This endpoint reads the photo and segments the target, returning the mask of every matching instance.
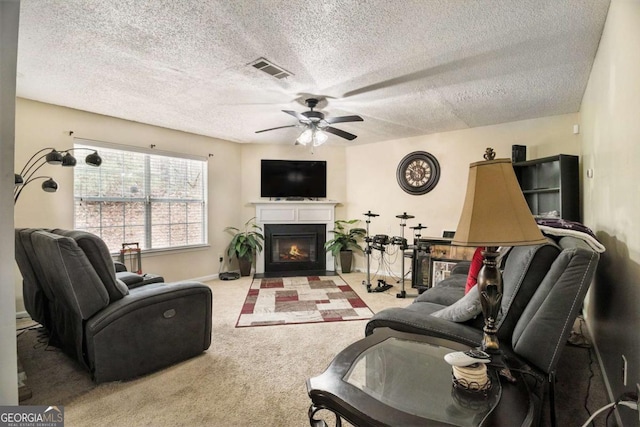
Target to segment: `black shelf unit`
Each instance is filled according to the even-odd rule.
[[[549,212],[557,211],[559,218],[580,222],[580,216],[579,167],[579,161],[578,156],[560,154],[555,156],[521,162],[513,163],[515,174],[532,213],[537,216],[548,216]]]

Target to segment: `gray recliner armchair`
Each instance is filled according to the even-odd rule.
[[[16,259],[22,275],[25,305],[30,315],[48,330],[51,345],[58,347],[90,371],[95,382],[102,382],[129,379],[146,374],[202,353],[209,347],[211,340],[212,293],[209,287],[197,282],[153,283],[130,289],[116,277],[115,268],[105,243],[95,235],[86,232],[62,230],[16,229]]]
[[[582,240],[574,237],[561,237],[557,243],[551,242],[542,245],[515,247],[510,251],[505,262],[503,277],[504,287],[500,315],[497,323],[501,349],[512,367],[528,371],[548,385],[552,424],[555,424],[554,393],[555,374],[560,355],[569,336],[574,322],[581,309],[584,298],[596,271],[599,255]],[[431,315],[455,303],[464,295],[465,275],[456,275],[425,292],[406,308],[391,308],[383,310],[372,317],[366,326],[365,333],[369,336],[376,328],[387,327],[401,331],[440,337],[478,347],[482,339],[482,316],[463,322],[456,322]]]

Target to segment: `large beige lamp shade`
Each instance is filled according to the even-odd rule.
[[[510,159],[498,159],[471,163],[469,171],[468,185],[462,212],[452,244],[466,246],[512,246],[541,244],[546,241],[536,224],[516,178]]]
[[[546,242],[533,217],[520,188],[510,159],[493,159],[494,153],[492,149],[487,149],[486,160],[470,164],[468,184],[462,212],[452,244],[457,245],[483,247],[483,266],[477,275],[477,287],[485,323],[481,349],[491,352],[499,352],[499,344],[497,336],[497,318],[500,311],[503,288],[502,283],[502,276],[496,261],[498,246],[513,246],[542,244]]]

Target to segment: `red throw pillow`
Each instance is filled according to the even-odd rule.
[[[483,265],[483,261],[482,250],[485,248],[479,247],[475,250],[469,270],[465,288],[465,295],[470,291],[477,282],[477,277],[480,270]]]

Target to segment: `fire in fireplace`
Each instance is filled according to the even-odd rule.
[[[304,248],[297,243],[293,243],[289,245],[285,244],[282,245],[283,249],[279,251],[279,260],[284,261],[291,261],[295,262],[302,261],[308,261],[310,258],[310,252],[311,252],[308,248]]]
[[[323,246],[324,247],[326,228],[325,224],[266,224],[265,229],[265,272],[298,271],[325,270],[326,265]]]

